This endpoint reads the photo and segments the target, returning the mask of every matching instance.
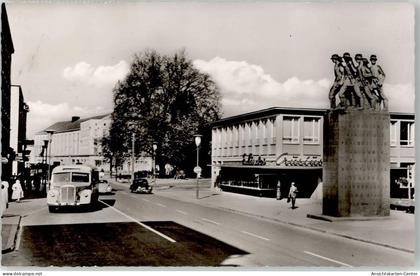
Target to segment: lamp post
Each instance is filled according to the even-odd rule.
[[[49,188],[49,183],[51,175],[51,157],[52,139],[52,135],[53,135],[55,131],[50,129],[48,130],[46,130],[46,131],[48,135],[48,145],[47,143],[48,150],[47,157],[48,169],[47,180],[48,190]]]
[[[201,143],[201,139],[202,135],[197,134],[195,135],[194,136],[195,142],[197,149],[197,164],[195,168],[194,167],[194,171],[197,175],[196,192],[196,199],[199,199],[199,176],[201,172],[201,168],[199,166],[199,148]]]
[[[152,170],[153,176],[153,186],[157,185],[156,184],[156,176],[155,172],[156,164],[156,157],[157,143],[155,142],[153,142],[153,160],[152,164],[153,166]]]
[[[132,172],[131,177],[131,183],[134,183],[134,171],[135,155],[135,134],[133,131],[132,136],[132,157],[131,172]]]

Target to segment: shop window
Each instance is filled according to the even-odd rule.
[[[283,142],[290,143],[299,143],[299,117],[295,117],[285,116],[283,119]]]
[[[320,118],[306,117],[304,119],[304,135],[303,140],[305,144],[319,144],[320,140]]]
[[[400,145],[403,146],[407,146],[411,147],[414,146],[414,122],[410,121],[401,121],[400,124]]]

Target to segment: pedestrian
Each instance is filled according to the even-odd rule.
[[[20,202],[20,199],[24,197],[24,195],[23,190],[21,185],[20,180],[16,180],[16,181],[12,186],[12,200],[17,200],[15,201]]]
[[[41,183],[41,179],[39,174],[37,173],[36,172],[33,178],[33,185],[35,189],[35,190],[36,195],[39,191],[40,192]]]
[[[289,190],[288,198],[288,202],[292,201],[292,209],[295,209],[296,196],[298,191],[296,187],[294,182],[292,182]]]

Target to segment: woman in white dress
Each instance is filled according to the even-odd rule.
[[[24,197],[23,190],[19,180],[15,180],[17,181],[12,185],[12,200],[17,200],[15,201],[20,202],[20,199]]]

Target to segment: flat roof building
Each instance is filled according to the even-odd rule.
[[[282,196],[287,195],[291,182],[295,182],[298,188],[300,197],[322,197],[322,168],[324,136],[323,132],[324,117],[327,113],[327,109],[291,108],[275,107],[225,118],[214,123],[212,129],[212,179],[213,187],[218,186],[223,190],[267,196],[275,196],[279,185]],[[414,134],[414,114],[404,113],[391,113],[390,131],[391,143],[391,185],[396,185],[394,180],[407,174],[407,168],[415,163]],[[407,192],[397,187],[391,187],[391,196],[398,196]]]

